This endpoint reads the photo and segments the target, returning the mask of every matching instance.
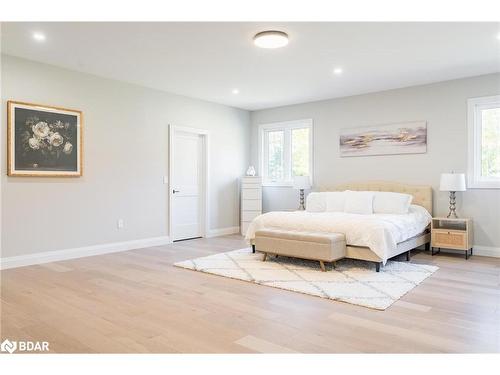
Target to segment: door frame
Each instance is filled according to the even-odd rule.
[[[180,131],[198,135],[201,136],[202,146],[201,155],[203,159],[201,166],[202,167],[201,180],[200,204],[201,208],[200,213],[201,237],[207,237],[208,233],[209,195],[209,134],[208,130],[175,125],[169,124],[169,129],[168,172],[168,234],[170,238],[170,242],[173,242],[172,221],[173,212],[172,207],[173,194],[172,173],[174,162],[175,162],[172,157],[173,154],[174,136],[175,131]]]

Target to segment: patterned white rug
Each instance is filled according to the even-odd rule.
[[[338,261],[335,269],[330,265],[325,264],[328,272],[320,272],[319,262],[303,260],[293,258],[269,256],[266,262],[262,262],[263,253],[252,253],[250,248],[207,256],[180,262],[174,264],[175,266],[198,271],[251,282],[258,284],[294,291],[380,310],[384,310],[436,271],[439,267],[405,262],[388,261],[379,273],[375,272],[375,267],[373,263],[346,259]]]

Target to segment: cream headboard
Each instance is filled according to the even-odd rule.
[[[432,190],[431,186],[419,185],[410,185],[399,183],[383,181],[367,181],[365,182],[359,182],[343,184],[330,187],[324,187],[320,188],[320,191],[341,191],[345,190],[364,191],[383,191],[403,193],[409,194],[413,196],[412,204],[419,205],[427,209],[432,216]]]

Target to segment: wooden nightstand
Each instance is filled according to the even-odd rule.
[[[473,239],[472,220],[467,218],[453,218],[437,217],[432,219],[431,228],[431,251],[432,255],[439,253],[441,248],[460,250],[465,251],[465,258],[468,259],[470,249],[470,255],[472,255],[473,249]],[[436,246],[439,250],[435,253],[433,249]]]

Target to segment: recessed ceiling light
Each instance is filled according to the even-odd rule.
[[[333,71],[334,74],[338,75],[342,74],[343,71],[342,68],[335,68]]]
[[[233,89],[232,92],[232,94],[236,94],[234,95],[239,94],[239,90],[237,89]]]
[[[254,36],[254,44],[261,48],[271,49],[283,47],[288,44],[288,36],[285,32],[279,31],[272,30],[260,32]]]
[[[37,41],[44,41],[46,40],[46,36],[42,33],[38,32],[34,32],[36,33],[33,33],[33,38]]]

